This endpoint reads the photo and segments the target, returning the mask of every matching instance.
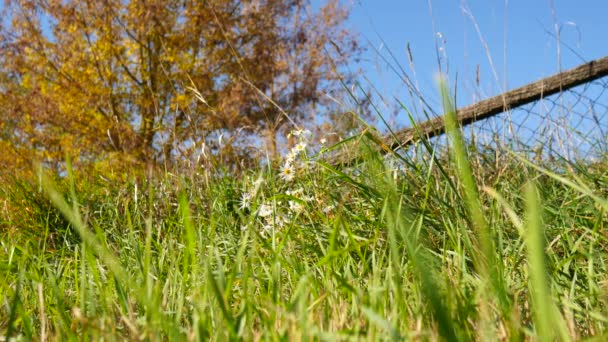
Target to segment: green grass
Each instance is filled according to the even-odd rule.
[[[562,161],[537,165],[514,153],[486,154],[468,149],[452,123],[449,134],[453,147],[450,155],[429,153],[427,158],[414,160],[395,158],[389,164],[370,147],[373,141],[362,138],[359,143],[366,161],[347,169],[337,169],[301,151],[291,163],[296,176],[288,182],[272,167],[251,170],[235,180],[204,169],[192,174],[173,173],[115,184],[98,175],[69,175],[55,184],[51,177],[41,176],[37,184],[15,182],[2,193],[21,212],[3,213],[0,261],[0,335],[6,338],[65,340],[230,340],[335,340],[353,339],[376,340],[576,340],[589,337],[606,340],[608,319],[608,238],[607,221],[608,162],[569,164]]]

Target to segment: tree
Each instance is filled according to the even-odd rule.
[[[350,75],[339,72],[360,50],[354,36],[342,27],[348,13],[336,0],[332,0],[314,13],[306,0],[210,0],[206,1],[170,0],[97,1],[55,0],[7,0],[3,13],[5,27],[1,28],[0,93],[0,141],[18,155],[26,155],[56,166],[67,154],[82,162],[114,157],[120,160],[169,163],[182,153],[205,144],[214,152],[220,152],[219,138],[264,137],[275,150],[277,133],[288,123],[287,115],[293,121],[313,120],[317,107],[327,105],[323,94],[341,87],[340,81]]]

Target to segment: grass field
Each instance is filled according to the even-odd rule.
[[[608,297],[607,162],[531,161],[509,150],[484,152],[467,145],[452,127],[450,152],[430,151],[417,160],[396,156],[382,158],[365,138],[357,145],[364,155],[364,162],[344,170],[332,167],[310,149],[308,132],[295,132],[299,143],[276,168],[273,163],[231,179],[218,170],[200,169],[195,172],[169,172],[144,179],[110,180],[107,175],[81,175],[76,171],[57,181],[42,172],[37,182],[14,182],[2,190],[5,207],[0,224],[0,340],[249,340],[577,340],[585,338],[608,339]],[[6,209],[9,202],[20,206]]]

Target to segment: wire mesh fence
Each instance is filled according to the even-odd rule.
[[[608,57],[604,57],[474,104],[457,110],[456,116],[462,128],[463,134],[470,146],[497,151],[512,151],[528,153],[530,157],[547,159],[578,160],[594,160],[607,155],[608,149],[606,142],[608,131]],[[419,142],[427,141],[436,149],[442,149],[449,146],[442,117],[438,116],[434,118],[380,139],[383,153],[394,150],[415,156],[427,148]],[[359,158],[346,150],[332,159],[334,164],[348,165]]]
[[[608,150],[606,142],[608,131],[608,78],[602,78],[541,99],[463,127],[463,135],[469,142],[479,147],[495,150],[509,150],[526,153],[539,158],[575,160],[585,159],[590,160],[601,158]],[[432,146],[441,148],[446,146],[447,140],[444,134],[431,139]]]

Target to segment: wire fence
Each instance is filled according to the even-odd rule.
[[[607,156],[608,148],[606,141],[608,134],[608,56],[504,93],[457,110],[456,114],[465,138],[474,147],[496,151],[505,151],[509,150],[526,153],[533,157],[546,159],[585,160],[591,161]],[[448,146],[443,117],[438,116],[434,118],[380,139],[383,153],[398,150],[402,153],[417,155],[424,149],[419,142],[423,139],[436,149],[443,149]],[[345,150],[331,159],[334,165],[348,165],[357,161],[359,157]]]
[[[526,153],[539,158],[575,160],[596,160],[607,154],[608,122],[608,78],[602,78],[538,100],[522,106],[468,125],[463,127],[463,135],[468,142],[485,149],[498,150],[509,150]],[[439,148],[445,147],[447,142],[445,135],[440,135],[430,140],[432,145]]]

